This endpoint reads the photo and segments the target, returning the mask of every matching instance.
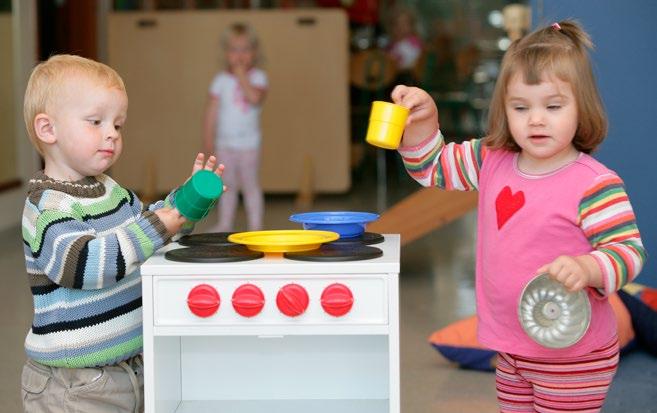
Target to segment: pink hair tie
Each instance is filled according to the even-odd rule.
[[[559,32],[561,29],[561,25],[560,27],[559,23],[556,22],[551,25],[551,26],[554,30],[558,30]]]

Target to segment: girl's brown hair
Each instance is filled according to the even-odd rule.
[[[578,126],[572,142],[576,149],[585,153],[591,153],[602,142],[607,132],[607,123],[604,108],[593,75],[588,53],[593,47],[590,37],[576,21],[566,20],[535,31],[524,37],[513,42],[505,54],[490,105],[488,120],[488,133],[483,142],[492,149],[503,148],[517,152],[521,149],[515,142],[510,132],[506,116],[505,105],[508,84],[513,75],[520,73],[527,84],[534,85],[541,83],[547,76],[555,76],[559,79],[569,83],[572,87],[578,110]]]

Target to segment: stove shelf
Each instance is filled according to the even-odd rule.
[[[332,413],[336,412],[345,413],[384,413],[389,411],[389,403],[388,399],[338,400],[323,399],[319,400],[256,400],[204,401],[182,401],[174,413],[203,413],[226,412],[254,413],[271,412],[302,413]]]

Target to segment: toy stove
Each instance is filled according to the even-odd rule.
[[[399,413],[399,329],[398,306],[399,235],[365,234],[366,239],[325,244],[317,251],[304,253],[264,254],[214,238],[211,246],[196,246],[183,250],[180,244],[170,244],[142,264],[144,328],[145,406],[147,413],[192,412],[196,413],[225,412],[248,413],[274,412],[297,413]]]

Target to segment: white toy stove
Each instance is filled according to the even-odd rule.
[[[249,261],[220,263],[190,263],[170,261],[165,258],[165,251],[181,247],[173,243],[142,264],[145,374],[145,407],[147,413],[208,413],[212,412],[247,413],[400,413],[398,285],[400,243],[398,235],[384,235],[385,242],[373,246],[384,251],[381,257],[359,261],[317,262],[295,261],[276,254]]]

